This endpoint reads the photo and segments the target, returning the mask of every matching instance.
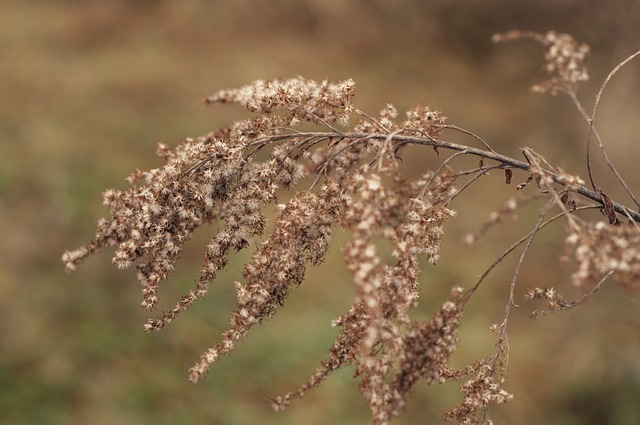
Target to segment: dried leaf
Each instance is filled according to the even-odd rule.
[[[517,186],[516,185],[516,190],[521,190],[527,186],[533,179],[534,178],[530,175],[527,180],[526,182],[522,183]]]
[[[569,192],[565,192],[563,196],[561,197],[561,201],[566,207],[570,207],[574,212],[576,210],[577,206],[576,202],[569,196]]]
[[[511,169],[505,169],[505,183],[507,184],[511,184],[512,180],[513,173]]]
[[[609,224],[617,224],[618,222],[615,211],[613,202],[611,198],[603,192],[599,190],[601,197],[601,201],[603,205],[601,209],[602,214],[607,218]]]
[[[542,179],[542,175],[541,175],[538,173],[534,173],[533,175],[537,186],[541,193],[545,194],[551,192],[548,190],[543,188],[541,184],[543,180]]]

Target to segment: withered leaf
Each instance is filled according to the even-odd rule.
[[[542,194],[543,193],[549,193],[549,190],[543,188],[541,184],[543,180],[542,179],[542,175],[541,175],[538,173],[534,173],[533,177],[535,178],[536,185]]]
[[[527,181],[516,186],[516,190],[521,190],[529,184],[533,179],[534,178],[530,175],[527,180]]]
[[[561,201],[565,206],[569,207],[574,211],[576,210],[577,206],[576,201],[569,196],[569,192],[565,192],[563,196],[561,197]]]
[[[617,224],[618,221],[616,215],[613,202],[611,198],[607,195],[604,192],[600,191],[601,199],[603,206],[601,209],[602,214],[607,218],[609,224]]]
[[[505,184],[511,184],[512,180],[513,173],[511,169],[505,169]]]

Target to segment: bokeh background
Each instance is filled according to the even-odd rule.
[[[161,164],[154,154],[157,140],[173,146],[186,136],[197,136],[245,115],[240,109],[204,108],[201,98],[218,89],[238,86],[259,78],[302,76],[313,79],[356,80],[359,108],[374,113],[391,101],[402,111],[420,102],[443,111],[452,122],[484,136],[498,151],[518,157],[520,146],[530,146],[567,170],[584,175],[585,125],[566,97],[530,95],[528,87],[540,78],[542,48],[532,43],[492,45],[491,34],[514,28],[566,32],[593,46],[589,66],[592,79],[579,92],[589,110],[596,90],[610,69],[640,47],[640,3],[633,0],[489,1],[350,0],[206,1],[72,1],[0,0],[0,424],[364,424],[371,419],[349,370],[341,371],[286,411],[272,412],[267,399],[301,383],[324,357],[336,333],[328,323],[350,306],[353,289],[342,265],[339,247],[292,295],[278,317],[254,330],[232,357],[224,358],[200,384],[191,385],[186,370],[225,328],[234,300],[232,285],[248,255],[240,254],[213,286],[210,295],[161,334],[145,334],[135,271],[115,271],[108,252],[95,256],[74,274],[65,274],[59,259],[64,249],[77,247],[93,236],[93,225],[105,212],[99,193],[107,187],[125,188],[124,178],[137,168],[146,169]],[[637,301],[612,284],[606,286],[586,306],[534,321],[527,314],[540,305],[522,300],[525,289],[534,286],[554,286],[569,297],[577,296],[569,283],[570,269],[558,266],[564,230],[560,223],[540,235],[523,267],[510,329],[511,360],[507,389],[515,393],[513,402],[492,410],[498,424],[640,424],[640,309]],[[516,191],[496,172],[455,202],[460,215],[450,222],[439,265],[425,268],[419,317],[427,317],[444,301],[452,284],[467,287],[515,238],[527,233],[537,216],[540,204],[524,209],[517,220],[495,229],[475,247],[464,247],[459,241]],[[632,187],[638,190],[640,63],[634,62],[613,79],[605,93],[597,123],[615,162]],[[496,337],[487,328],[501,319],[515,257],[501,265],[469,307],[464,320],[456,365],[491,354]],[[462,400],[455,383],[417,389],[398,424],[442,423],[442,413]],[[200,265],[202,246],[212,229],[198,231],[177,270],[161,291],[164,308],[171,305],[191,284]],[[433,152],[427,149],[410,156],[406,166],[416,173],[436,164]],[[611,195],[627,200],[597,159],[597,178]]]

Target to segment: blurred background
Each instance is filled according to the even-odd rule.
[[[502,153],[518,157],[520,146],[530,146],[567,171],[584,175],[585,125],[567,97],[531,95],[527,88],[541,78],[542,47],[529,42],[492,45],[491,35],[514,28],[570,33],[592,47],[589,69],[592,78],[579,92],[589,111],[601,81],[616,64],[640,47],[640,3],[632,0],[450,1],[389,0],[165,1],[72,1],[0,0],[0,329],[0,424],[367,424],[371,417],[349,369],[340,372],[284,412],[272,412],[267,399],[303,382],[324,357],[336,334],[329,322],[348,308],[354,291],[343,268],[339,247],[293,294],[277,317],[255,329],[233,356],[221,360],[202,383],[191,385],[186,370],[225,328],[234,304],[233,279],[238,279],[247,254],[240,254],[213,286],[209,296],[161,334],[142,333],[145,318],[134,270],[118,271],[111,264],[109,251],[93,257],[74,274],[66,274],[59,259],[63,251],[83,244],[92,236],[96,220],[106,213],[100,194],[107,187],[125,188],[124,178],[137,168],[148,169],[161,164],[154,154],[158,140],[174,146],[186,136],[197,136],[246,115],[239,108],[205,108],[201,98],[219,89],[238,86],[259,78],[303,76],[315,79],[355,79],[359,108],[374,114],[390,101],[402,111],[420,102],[443,111],[451,122],[481,135]],[[528,318],[529,311],[544,306],[522,299],[527,287],[554,286],[569,299],[578,296],[569,281],[571,269],[557,264],[563,243],[563,225],[559,223],[540,234],[524,264],[510,327],[511,358],[506,389],[516,394],[513,402],[493,409],[496,424],[640,424],[640,309],[637,301],[613,284],[606,286],[584,306],[535,321]],[[428,317],[446,298],[451,285],[469,287],[506,247],[534,226],[540,203],[522,210],[518,219],[493,230],[473,248],[459,242],[516,191],[496,172],[455,201],[458,217],[450,221],[439,265],[425,267],[420,307],[415,317]],[[612,158],[633,189],[638,189],[640,62],[631,63],[613,79],[603,97],[597,123]],[[467,308],[454,365],[491,355],[496,338],[487,328],[501,319],[517,254],[498,268]],[[420,386],[395,424],[442,423],[442,413],[462,401],[456,382],[438,386]],[[162,308],[169,307],[193,282],[201,261],[201,250],[212,229],[201,229],[190,244],[180,265],[161,291]],[[431,149],[417,151],[406,164],[416,174],[438,164]],[[596,158],[596,179],[612,197],[629,202]],[[474,143],[452,133],[450,140]],[[516,183],[527,177],[516,172]]]

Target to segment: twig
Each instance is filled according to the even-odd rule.
[[[477,140],[486,147],[489,151],[496,152],[484,139],[472,132],[463,128],[459,127],[455,125],[447,124],[439,126],[439,127],[445,129],[450,129],[458,131],[470,136]]]
[[[443,149],[447,149],[466,153],[467,154],[493,160],[511,168],[529,171],[530,167],[529,163],[522,161],[494,152],[427,137],[420,137],[405,135],[394,135],[391,140],[407,144],[424,145]],[[249,147],[272,141],[285,140],[294,137],[314,137],[341,138],[359,141],[372,140],[388,140],[389,134],[367,133],[325,132],[302,132],[294,134],[283,134],[260,138],[248,144]],[[614,201],[613,207],[616,212],[623,215],[632,217],[634,221],[640,222],[640,213],[630,209]],[[577,193],[602,205],[601,195],[592,190],[580,185],[576,190]],[[564,182],[562,178],[554,172],[545,169],[543,171],[559,185],[564,186]]]
[[[455,158],[463,155],[467,153],[466,151],[460,151],[452,155],[442,162],[439,166],[433,173],[430,178],[424,186],[418,197],[419,198],[423,198],[426,193],[428,189],[431,184],[446,165]]]
[[[532,236],[533,230],[519,240],[514,243],[495,260],[482,274],[474,286],[468,289],[462,299],[463,303],[465,303],[469,300],[471,296],[479,287],[492,270],[498,265],[512,252],[529,238]],[[538,231],[560,218],[566,215],[564,212],[560,212],[539,226]],[[594,209],[600,207],[595,205],[577,207],[575,211],[579,211],[589,209]]]
[[[595,138],[605,161],[605,162],[627,193],[632,199],[638,208],[640,208],[640,202],[633,193],[616,168],[610,159],[605,149],[603,141],[595,130],[594,124],[596,112],[603,92],[611,78],[626,64],[640,54],[639,50],[617,65],[608,75],[602,84],[598,93],[596,96],[594,106],[590,117],[586,112],[577,97],[574,91],[565,91],[570,97],[583,117],[589,125],[587,140],[587,169],[589,178],[593,189],[598,190],[592,174],[591,165],[590,149],[592,134]]]

